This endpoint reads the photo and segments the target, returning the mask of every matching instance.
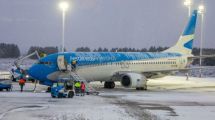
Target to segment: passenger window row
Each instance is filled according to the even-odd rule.
[[[113,63],[108,63],[94,64],[88,63],[84,65],[96,66],[111,65],[115,64],[115,65],[119,66],[117,65],[124,65],[122,64],[128,65],[143,64],[176,64],[176,61],[147,61],[143,62],[131,62],[119,63],[121,62]]]
[[[133,62],[123,63],[123,64],[127,64],[131,65],[136,64],[176,64],[176,61],[147,61],[145,62]],[[122,63],[114,63],[117,65],[121,65]]]

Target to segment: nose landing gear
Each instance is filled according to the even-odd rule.
[[[115,83],[111,81],[107,82],[104,83],[104,88],[114,89],[113,88],[115,87]]]

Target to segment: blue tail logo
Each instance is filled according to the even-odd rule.
[[[194,40],[190,40],[190,41],[184,44],[184,47],[188,49],[191,49],[192,51],[193,41]]]

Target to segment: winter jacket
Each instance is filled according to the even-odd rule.
[[[85,90],[86,87],[84,83],[81,84],[81,89],[84,90]]]
[[[25,85],[25,80],[24,79],[20,79],[19,81],[19,85]]]

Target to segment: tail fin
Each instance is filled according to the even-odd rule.
[[[197,10],[194,10],[187,26],[186,26],[184,31],[180,37],[177,43],[172,47],[164,51],[165,52],[173,52],[183,54],[190,54],[192,53],[193,43],[194,35],[196,26],[197,16]]]

